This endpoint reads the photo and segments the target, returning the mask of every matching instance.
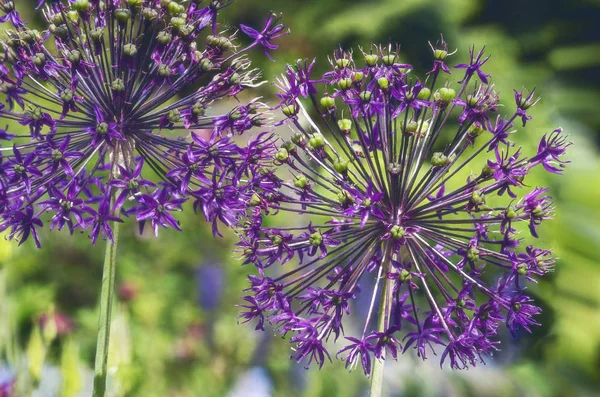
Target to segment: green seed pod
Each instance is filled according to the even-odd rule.
[[[389,86],[389,82],[387,78],[383,77],[382,77],[378,79],[377,82],[380,88],[384,90],[388,88]]]
[[[162,31],[158,33],[157,38],[158,42],[163,45],[165,45],[169,44],[172,40],[172,36],[169,32],[165,31]]]
[[[68,103],[73,101],[74,94],[73,93],[71,90],[66,90],[60,93],[60,98],[63,102]]]
[[[318,149],[322,148],[325,144],[325,140],[322,134],[318,133],[314,133],[309,140],[309,145],[314,149]]]
[[[137,47],[134,45],[136,44],[128,43],[130,44],[126,44],[123,48],[123,53],[127,56],[131,57],[136,55],[137,53]]]
[[[402,226],[398,225],[394,225],[390,230],[391,236],[395,239],[400,239],[404,237],[405,235],[405,230]]]
[[[434,56],[435,60],[444,60],[447,58],[448,54],[449,53],[445,50],[441,49],[438,49],[434,50]]]
[[[302,189],[306,187],[308,183],[308,178],[307,180],[306,176],[299,174],[301,175],[296,175],[293,182],[295,187]]]
[[[124,83],[122,79],[116,79],[112,82],[111,87],[111,89],[116,92],[121,92],[125,90],[125,86]]]
[[[130,10],[121,8],[120,9],[116,9],[114,12],[114,16],[117,21],[122,25],[124,25],[128,23],[131,18],[132,15]]]
[[[345,133],[349,133],[351,131],[352,127],[352,121],[349,119],[339,119],[337,123],[340,130]]]
[[[365,63],[370,67],[375,66],[379,59],[378,55],[374,54],[369,54],[365,55]]]
[[[456,93],[454,89],[445,87],[441,87],[439,91],[440,100],[443,102],[448,103],[452,101],[456,96]]]
[[[76,2],[72,3],[72,8],[76,11],[80,13],[84,13],[89,11],[90,5],[88,0],[77,0]]]
[[[281,162],[285,162],[288,160],[289,156],[289,155],[288,151],[284,148],[280,148],[275,154],[274,156],[277,161]]]
[[[333,160],[333,167],[335,171],[342,174],[346,173],[348,169],[348,165],[349,161],[348,160],[344,158],[339,157]]]
[[[396,59],[396,55],[394,54],[390,54],[388,55],[384,55],[382,58],[383,63],[389,66],[393,65],[395,63]]]
[[[419,92],[417,96],[418,99],[421,100],[426,100],[430,97],[431,93],[430,89],[425,87],[423,87]]]
[[[438,167],[446,166],[450,161],[448,157],[442,153],[440,152],[435,152],[432,157],[431,162],[432,165]]]
[[[329,96],[325,96],[321,98],[320,101],[321,106],[325,107],[326,108],[330,108],[334,107],[335,103],[335,101],[333,97]]]
[[[309,236],[309,241],[311,245],[316,246],[318,246],[322,244],[323,239],[322,234],[318,231],[313,233]]]
[[[290,104],[292,105],[283,106],[282,109],[283,114],[288,117],[292,117],[296,115],[298,112],[298,107],[294,104]]]
[[[363,102],[369,102],[371,98],[372,94],[370,91],[362,91],[359,95],[359,96]]]
[[[338,68],[342,69],[348,67],[349,63],[350,65],[350,60],[346,58],[341,58],[336,60],[336,64]]]
[[[343,78],[338,81],[338,86],[340,89],[345,90],[349,89],[352,85],[352,80],[349,78]]]

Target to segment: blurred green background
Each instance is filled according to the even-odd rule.
[[[531,111],[534,119],[516,140],[528,150],[534,150],[542,134],[562,125],[574,143],[568,156],[573,162],[563,177],[537,176],[528,184],[550,186],[558,207],[555,220],[543,225],[540,244],[553,249],[559,258],[555,273],[529,289],[544,306],[543,323],[532,335],[503,342],[503,350],[485,366],[458,373],[440,369],[436,358],[423,363],[411,352],[387,367],[386,388],[390,396],[600,396],[600,163],[598,154],[600,117],[600,0],[515,1],[451,0],[315,0],[293,1],[239,0],[225,11],[223,19],[233,26],[243,23],[260,27],[270,10],[281,12],[293,34],[279,41],[280,48],[274,55],[276,62],[266,61],[259,50],[251,54],[268,79],[281,72],[286,62],[317,56],[325,68],[327,55],[339,45],[347,47],[391,40],[402,44],[403,59],[413,64],[416,70],[426,70],[432,61],[428,41],[435,42],[441,32],[452,49],[459,49],[450,64],[466,60],[468,45],[486,46],[493,57],[484,70],[492,75],[505,104],[512,107],[512,89],[537,86],[542,101]],[[185,232],[161,231],[159,239],[137,235],[134,222],[125,225],[119,244],[118,285],[120,298],[115,308],[110,366],[110,386],[115,396],[231,396],[235,397],[292,396],[364,396],[367,383],[361,373],[348,373],[339,361],[320,370],[306,370],[288,359],[288,345],[270,333],[255,333],[252,327],[236,325],[237,307],[248,269],[242,268],[232,252],[235,240],[231,234],[215,242],[207,225],[189,209],[180,218]],[[17,376],[18,396],[90,396],[103,246],[91,247],[86,234],[44,233],[40,251],[29,241],[18,249],[14,242],[0,241],[0,383]],[[33,24],[42,22],[32,9],[38,0],[16,0],[17,7]],[[260,93],[267,101],[273,97],[272,86],[264,85]]]

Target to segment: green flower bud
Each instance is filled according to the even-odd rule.
[[[479,255],[480,251],[475,247],[470,247],[467,251],[467,258],[471,261],[475,261],[475,260],[479,259]]]
[[[348,191],[344,190],[342,192],[338,193],[338,201],[341,205],[346,206],[352,205],[354,203],[354,199],[353,199]]]
[[[447,156],[440,152],[435,152],[432,157],[431,162],[432,165],[438,167],[446,166],[450,161]]]
[[[439,89],[439,99],[443,102],[448,103],[452,101],[456,96],[456,93],[454,89],[445,87],[443,87]]]
[[[72,3],[72,8],[76,11],[80,13],[84,13],[88,11],[90,7],[89,1],[87,0],[78,0],[74,3]]]
[[[275,235],[271,237],[271,240],[273,245],[280,245],[283,241],[282,237],[278,235]]]
[[[63,102],[68,103],[73,101],[73,96],[74,98],[73,92],[70,90],[66,90],[60,93],[60,98]]]
[[[209,59],[205,58],[200,61],[200,66],[203,71],[209,71],[213,69],[214,65]]]
[[[67,27],[63,25],[61,26],[56,27],[52,33],[57,37],[61,38],[62,39],[67,39],[69,36],[69,31]]]
[[[46,59],[45,54],[41,53],[37,53],[32,57],[32,61],[35,65],[40,67],[44,65],[46,63]]]
[[[128,9],[119,8],[121,9],[116,9],[114,12],[114,16],[117,21],[121,24],[127,24],[128,22],[131,18],[131,11]]]
[[[306,187],[308,183],[308,179],[303,175],[296,175],[293,182],[295,187],[302,189]]]
[[[94,42],[100,42],[102,39],[104,35],[104,31],[103,28],[96,28],[90,31],[90,36]]]
[[[305,137],[302,133],[298,132],[297,132],[292,135],[291,140],[294,144],[302,146],[305,142]]]
[[[67,17],[71,22],[76,23],[78,22],[79,18],[79,12],[74,10],[71,10],[66,13]]]
[[[345,68],[350,64],[350,60],[346,58],[339,58],[341,59],[337,59],[336,62],[337,67],[340,68],[340,69]]]
[[[395,63],[396,59],[396,55],[394,54],[390,54],[388,55],[384,55],[382,58],[383,63],[389,66],[393,65]]]
[[[354,82],[360,82],[362,81],[364,77],[364,73],[358,71],[353,73],[352,78]]]
[[[538,204],[534,209],[532,212],[532,215],[536,217],[543,217],[544,215],[544,210],[541,205]]]
[[[171,75],[171,71],[168,65],[162,64],[158,66],[158,72],[159,76],[164,77],[168,77]]]
[[[348,160],[344,158],[339,157],[333,160],[333,169],[339,173],[343,173],[347,172],[348,166],[349,161]]]
[[[482,124],[477,123],[473,123],[468,129],[467,133],[472,137],[477,137],[482,134],[485,130],[485,129]]]
[[[147,21],[151,21],[155,20],[158,16],[158,11],[152,8],[146,7],[144,7],[142,11],[142,14],[145,20]]]
[[[310,138],[309,141],[309,145],[314,149],[318,149],[322,148],[325,144],[325,140],[322,134],[318,133],[314,133]]]
[[[527,275],[528,271],[527,265],[524,263],[520,263],[517,267],[517,272],[518,274],[523,276]]]
[[[345,133],[349,133],[351,131],[352,125],[352,121],[348,119],[339,119],[337,123],[340,130]]]
[[[205,109],[202,103],[200,102],[196,102],[192,107],[192,114],[195,116],[203,116],[205,113]]]
[[[466,101],[467,105],[472,107],[478,104],[479,99],[477,96],[473,95],[469,95],[466,97]]]
[[[372,94],[370,91],[362,91],[359,95],[359,96],[363,102],[369,102],[371,98]]]
[[[254,193],[251,198],[250,201],[250,205],[253,206],[257,206],[261,204],[261,200],[259,195],[255,193]]]
[[[402,269],[399,273],[399,280],[402,282],[407,282],[411,280],[412,276],[408,270],[404,269]]]
[[[506,209],[505,216],[509,219],[513,219],[517,217],[517,212],[515,207],[513,206],[511,206]]]
[[[355,154],[359,157],[364,157],[364,153],[363,149],[361,145],[357,143],[353,143],[351,147]]]
[[[473,204],[480,205],[485,203],[485,194],[480,191],[477,190],[473,192],[471,196],[471,201]]]
[[[175,109],[168,112],[167,117],[168,121],[172,123],[177,123],[181,120],[181,116],[179,110]]]
[[[283,114],[288,117],[292,117],[296,115],[298,112],[298,107],[294,104],[290,104],[292,105],[283,106],[282,109]]]
[[[185,19],[184,19],[180,17],[172,17],[170,21],[170,23],[174,30],[179,31],[185,24]]]
[[[406,133],[411,134],[417,132],[419,126],[417,121],[409,121],[406,125],[405,131]]]
[[[338,87],[343,90],[345,90],[349,89],[352,85],[352,80],[349,78],[344,78],[339,81],[338,82]]]
[[[294,153],[296,150],[296,148],[293,142],[289,141],[285,141],[282,145],[281,147],[288,151],[290,153]]]
[[[400,164],[395,162],[393,162],[389,164],[387,168],[388,172],[393,175],[397,175],[401,172],[402,168]]]
[[[374,54],[368,54],[366,55],[365,56],[365,63],[369,66],[371,67],[375,65],[379,59],[378,55]]]
[[[116,92],[121,92],[125,90],[125,86],[124,83],[122,79],[116,79],[112,82],[111,87],[111,89]]]
[[[125,45],[124,44],[123,51],[126,56],[127,56],[131,57],[136,55],[137,53],[137,46],[136,48],[135,44],[129,43]]]
[[[162,45],[166,45],[170,43],[172,40],[172,36],[169,32],[165,31],[162,31],[158,33],[157,38],[158,42],[162,44]]]
[[[108,124],[103,122],[96,125],[96,133],[100,135],[105,135],[108,131]]]
[[[386,89],[389,87],[389,82],[387,78],[383,77],[382,77],[378,79],[377,82],[380,88],[385,90]]]
[[[333,97],[329,96],[325,96],[321,98],[320,101],[321,106],[325,107],[326,108],[330,108],[334,107],[335,103],[335,99]]]
[[[72,63],[76,63],[80,62],[81,58],[81,55],[79,51],[77,50],[71,50],[67,55],[67,59]]]
[[[418,95],[417,96],[418,99],[421,100],[426,100],[430,97],[431,93],[430,89],[425,87],[420,90]]]
[[[50,17],[50,22],[56,25],[60,25],[64,23],[64,19],[62,14],[60,13],[56,13]]]
[[[174,1],[171,1],[168,5],[167,9],[170,14],[175,15],[180,14],[185,12],[185,8],[184,6],[179,4]]]
[[[322,244],[323,239],[322,234],[318,231],[313,233],[309,236],[309,241],[311,245],[316,246],[318,246]]]
[[[434,52],[434,56],[435,60],[444,60],[447,58],[448,54],[449,53],[445,50],[441,49],[435,49]]]
[[[288,160],[289,156],[289,155],[288,151],[284,148],[280,148],[275,154],[275,159],[280,162],[285,162]]]
[[[241,83],[241,76],[237,73],[233,73],[230,77],[229,79],[229,83],[233,85],[237,85]]]
[[[34,120],[37,121],[39,121],[42,117],[42,110],[38,107],[37,107],[32,110],[33,111],[28,112],[29,117]]]
[[[143,5],[144,4],[144,0],[127,0],[128,3],[131,8],[141,8]]]
[[[403,238],[405,235],[405,230],[402,226],[398,225],[394,225],[390,230],[390,232],[393,238],[398,240],[399,239]]]
[[[53,151],[52,149],[51,155],[52,159],[56,161],[60,160],[63,158],[63,154],[60,150],[56,149],[54,149]]]

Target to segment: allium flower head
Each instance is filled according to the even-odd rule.
[[[0,117],[22,125],[23,132],[0,130],[0,139],[8,141],[0,151],[0,228],[22,242],[32,235],[39,247],[37,230],[47,218],[51,229],[89,230],[93,243],[100,237],[112,239],[110,222],[121,222],[122,215],[135,217],[142,228],[149,223],[156,234],[159,227],[180,228],[172,213],[179,210],[186,200],[193,198],[209,219],[220,214],[217,202],[206,196],[205,186],[231,178],[231,164],[237,164],[236,173],[241,175],[261,162],[260,142],[255,142],[252,161],[247,160],[247,151],[231,144],[231,137],[265,123],[264,105],[257,101],[237,105],[227,114],[209,115],[209,107],[219,99],[235,98],[242,90],[256,85],[259,75],[243,54],[258,43],[274,49],[271,40],[282,34],[282,26],[271,27],[272,17],[258,40],[244,49],[236,43],[235,34],[217,32],[217,16],[220,9],[229,4],[229,0],[193,1],[128,0],[100,0],[40,1],[39,5],[48,24],[47,30],[39,31],[27,28],[11,0],[0,0],[0,22],[6,23],[6,39],[1,41],[0,84],[6,104],[0,104]],[[159,185],[146,178],[154,174],[163,179]]]
[[[488,74],[481,70],[489,57],[472,49],[469,63],[455,66],[461,82],[455,87],[441,79],[449,71],[447,45],[432,46],[435,64],[424,82],[414,75],[410,65],[402,63],[396,46],[375,47],[358,55],[338,49],[330,60],[331,70],[321,76],[310,76],[314,61],[289,66],[277,83],[281,108],[292,131],[290,140],[282,137],[271,169],[261,171],[269,177],[254,184],[238,229],[241,239],[239,246],[244,259],[258,268],[258,275],[252,276],[241,316],[242,323],[254,321],[258,330],[268,322],[292,342],[295,359],[321,365],[332,356],[327,341],[345,342],[337,354],[351,369],[360,364],[366,374],[370,374],[373,360],[414,349],[423,360],[439,345],[441,363],[448,362],[454,369],[472,366],[497,349],[500,329],[506,326],[512,332],[532,329],[541,310],[526,292],[527,284],[551,270],[554,260],[550,251],[532,246],[521,249],[520,231],[529,229],[536,238],[540,223],[550,218],[554,207],[546,189],[527,186],[527,174],[538,165],[555,174],[567,163],[561,158],[569,144],[559,128],[541,139],[537,154],[528,157],[511,140],[517,118],[536,101],[517,94],[513,114],[499,115],[499,98]],[[353,301],[361,296],[368,304],[368,314],[361,318]],[[356,330],[344,320],[350,315],[360,327]],[[319,115],[314,122],[308,113]]]

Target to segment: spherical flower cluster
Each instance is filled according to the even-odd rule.
[[[470,62],[453,67],[463,75],[455,87],[442,79],[451,70],[446,63],[449,53],[444,40],[433,46],[433,67],[424,81],[415,76],[410,65],[401,63],[398,48],[390,45],[361,50],[359,63],[352,52],[336,51],[330,61],[332,70],[317,78],[310,76],[315,61],[290,65],[278,82],[280,106],[293,135],[282,139],[264,183],[254,183],[252,196],[237,229],[242,240],[237,244],[246,264],[255,264],[259,274],[250,276],[249,295],[245,297],[240,321],[256,323],[256,329],[264,329],[266,322],[291,340],[296,360],[321,365],[330,357],[327,341],[347,340],[337,354],[352,369],[360,363],[368,376],[375,360],[414,348],[422,359],[438,345],[442,345],[441,363],[448,362],[455,369],[474,365],[499,347],[498,333],[504,325],[512,332],[539,324],[534,317],[542,311],[526,293],[526,285],[552,270],[554,260],[550,250],[530,246],[520,250],[519,225],[526,225],[536,238],[539,224],[550,217],[554,207],[546,189],[527,186],[527,174],[537,165],[558,174],[567,162],[560,159],[569,145],[560,128],[543,137],[535,155],[528,157],[509,139],[516,130],[514,119],[530,120],[527,110],[537,102],[533,93],[516,92],[516,110],[507,116],[499,115],[499,98],[488,75],[481,70],[488,60],[483,51],[470,50]],[[358,318],[354,301],[362,295],[369,304],[365,318]],[[360,326],[358,333],[343,320],[352,313]],[[318,116],[318,122],[313,121],[305,107]],[[288,224],[281,228],[281,215]]]
[[[265,106],[257,101],[237,105],[225,115],[209,115],[209,108],[216,101],[235,97],[244,89],[255,86],[259,74],[251,68],[244,52],[257,45],[276,47],[269,41],[285,33],[275,17],[271,17],[260,35],[247,48],[238,45],[234,34],[218,33],[217,18],[219,11],[232,1],[212,0],[205,4],[198,1],[126,0],[55,0],[38,2],[49,27],[44,31],[29,29],[18,13],[13,0],[0,0],[0,22],[13,25],[6,29],[7,38],[1,42],[0,82],[5,104],[0,104],[0,118],[23,126],[24,134],[0,129],[0,139],[7,141],[0,150],[0,228],[22,243],[31,235],[40,246],[37,230],[47,221],[52,229],[89,230],[93,244],[100,237],[112,240],[111,222],[122,222],[124,216],[134,217],[142,228],[149,223],[156,234],[159,227],[180,228],[173,214],[191,197],[210,221],[220,216],[222,209],[208,187],[244,174],[261,162],[260,144],[268,137],[259,138],[248,148],[242,149],[232,143],[232,137],[266,123]],[[146,178],[153,175],[163,180],[158,184]]]

